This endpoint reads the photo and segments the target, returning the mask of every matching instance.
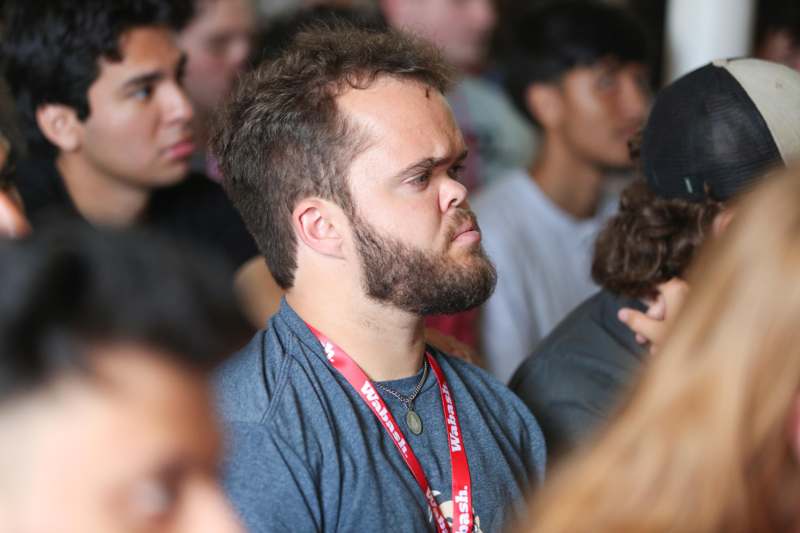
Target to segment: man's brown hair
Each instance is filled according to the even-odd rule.
[[[592,266],[592,276],[595,282],[614,293],[633,298],[652,297],[658,285],[684,273],[699,247],[704,241],[715,217],[722,209],[722,204],[710,198],[697,202],[679,198],[673,199],[662,198],[653,193],[642,179],[627,186],[621,197],[619,212],[607,224],[598,236]]]
[[[285,289],[293,286],[296,267],[296,238],[290,220],[292,210],[300,198],[315,196],[334,201],[351,215],[353,207],[346,175],[352,160],[365,147],[366,139],[337,108],[336,98],[347,90],[367,89],[378,77],[388,76],[424,84],[443,93],[450,87],[451,71],[435,48],[399,32],[361,29],[345,23],[312,26],[298,34],[284,53],[274,61],[265,63],[245,77],[220,116],[211,141],[212,150],[219,160],[224,187],[256,241],[277,283]]]

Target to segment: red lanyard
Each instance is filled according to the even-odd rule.
[[[350,356],[315,328],[307,324],[312,333],[318,338],[330,363],[338,370],[358,393],[386,430],[424,494],[434,518],[439,533],[471,533],[473,529],[472,496],[470,473],[455,404],[445,377],[437,361],[431,355],[426,353],[427,360],[435,375],[440,388],[443,411],[447,432],[452,474],[453,521],[450,530],[433,494],[424,471],[397,423],[369,378]]]

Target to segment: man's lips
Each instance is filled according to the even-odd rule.
[[[178,159],[183,159],[191,155],[196,149],[195,143],[190,139],[186,139],[170,146],[167,150],[168,157],[173,160]]]
[[[479,242],[481,239],[481,234],[474,223],[470,222],[459,227],[454,233],[453,241],[466,243]]]

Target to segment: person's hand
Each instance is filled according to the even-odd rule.
[[[678,278],[673,278],[657,287],[657,295],[655,299],[646,301],[648,308],[644,313],[634,309],[626,308],[621,309],[618,314],[618,319],[624,323],[635,333],[637,342],[649,345],[650,352],[654,354],[664,342],[668,326],[678,313],[690,289],[686,282]]]

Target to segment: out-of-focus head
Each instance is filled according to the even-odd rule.
[[[622,9],[591,1],[559,1],[520,11],[509,25],[508,50],[504,61],[507,87],[516,106],[547,135],[557,139],[576,157],[603,167],[618,168],[632,165],[627,143],[642,128],[651,99],[648,78],[648,45],[644,29],[638,21]]]
[[[178,43],[188,55],[184,81],[185,88],[200,115],[209,116],[231,90],[235,81],[243,71],[251,54],[252,44],[256,27],[256,13],[252,0],[195,0],[195,14],[189,23],[179,34]]]
[[[593,276],[598,283],[616,292],[636,297],[647,295],[660,283],[682,274],[722,210],[773,170],[800,158],[800,73],[781,65],[754,59],[718,60],[684,76],[662,90],[657,97],[642,136],[640,155],[644,181],[633,185],[623,193],[619,214],[611,220],[598,239],[593,267]]]
[[[241,531],[215,479],[221,444],[207,381],[208,370],[241,342],[247,326],[228,285],[227,272],[175,245],[132,233],[101,233],[84,226],[39,232],[27,240],[0,243],[0,465],[0,523],[14,533],[63,532],[67,533],[160,532],[228,532]]]
[[[461,70],[470,71],[480,67],[488,51],[488,44],[496,23],[496,12],[493,0],[381,0],[380,5],[388,24],[393,28],[411,32],[433,43],[441,48],[447,60]]]
[[[449,70],[433,47],[401,32],[370,31],[342,24],[316,27],[299,35],[284,53],[245,78],[223,116],[211,143],[227,179],[223,183],[260,247],[278,284],[290,290],[304,271],[347,264],[346,275],[359,275],[365,295],[420,315],[475,306],[488,296],[494,284],[494,271],[480,248],[476,224],[465,202],[466,190],[457,180],[466,147],[443,95],[449,86]]]
[[[757,2],[755,46],[755,54],[758,58],[783,64],[796,70],[800,70],[800,5],[792,0],[770,0]]]
[[[11,3],[7,16],[8,28],[16,28],[4,36],[3,47],[7,78],[19,109],[23,129],[33,156],[42,157],[68,156],[80,161],[82,167],[96,173],[139,186],[161,186],[180,180],[188,171],[188,159],[194,149],[190,124],[193,110],[181,85],[185,58],[174,42],[174,32],[185,24],[191,13],[189,1],[145,0],[34,0]]]
[[[728,230],[704,249],[689,276],[692,291],[671,329],[666,344],[650,362],[632,395],[599,442],[566,467],[539,501],[536,530],[549,533],[602,531],[707,532],[797,531],[800,521],[797,503],[800,493],[800,328],[800,171],[794,169],[764,183],[744,200]]]

